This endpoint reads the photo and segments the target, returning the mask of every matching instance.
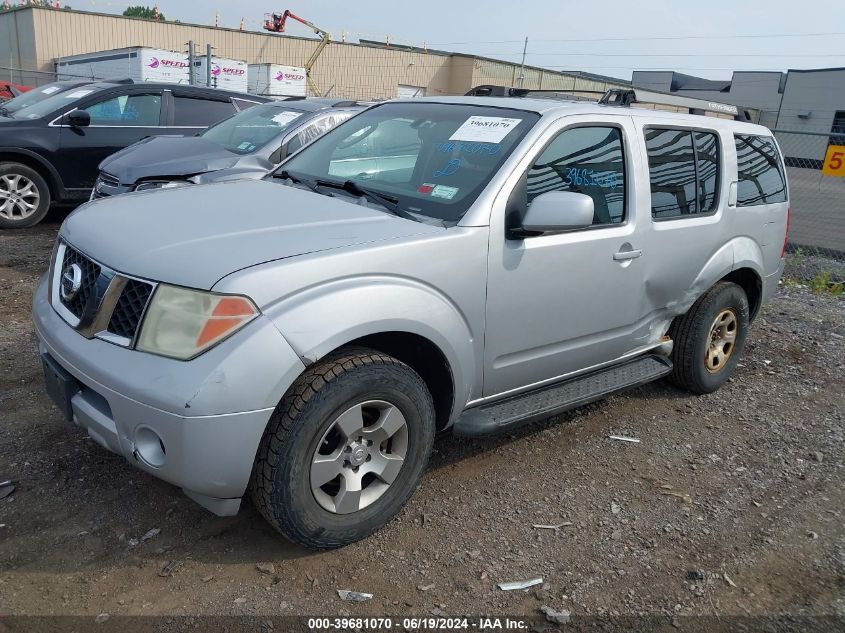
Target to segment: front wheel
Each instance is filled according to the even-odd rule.
[[[430,453],[435,432],[434,406],[425,384],[414,370],[396,359],[373,350],[352,347],[328,357],[304,373],[285,396],[270,421],[257,454],[250,485],[252,500],[263,516],[284,536],[310,547],[320,549],[344,546],[367,536],[386,524],[400,511],[418,485]]]
[[[670,378],[675,384],[697,394],[712,393],[729,379],[737,364],[746,341],[749,323],[749,307],[746,294],[740,286],[731,282],[719,282],[698,299],[686,314],[676,318],[669,330],[669,335],[674,341],[673,354],[673,371]]]

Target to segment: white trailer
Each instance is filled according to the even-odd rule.
[[[248,86],[248,67],[247,62],[216,57],[212,57],[211,70],[211,87],[215,87],[238,92],[247,92]],[[194,84],[202,86],[206,85],[207,73],[207,60],[205,56],[200,56],[195,62]]]
[[[56,59],[55,66],[58,80],[89,77],[96,79],[109,79],[130,78],[136,82],[158,82],[180,84],[189,84],[189,68],[187,54],[161,49],[142,47],[125,48],[63,57]]]
[[[248,92],[255,94],[277,97],[290,96],[303,97],[307,96],[306,81],[306,72],[304,68],[288,66],[270,63],[250,64],[248,68]]]

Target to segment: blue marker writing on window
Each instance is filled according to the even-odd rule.
[[[460,158],[453,158],[441,169],[435,171],[433,175],[435,178],[448,176],[452,175],[457,172],[460,167],[461,163]]]
[[[437,144],[437,150],[442,153],[451,153],[456,151],[460,153],[494,155],[499,153],[501,147],[497,144],[480,142],[472,142],[448,141]]]

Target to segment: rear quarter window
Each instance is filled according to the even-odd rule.
[[[787,198],[786,182],[782,171],[780,155],[772,139],[767,137],[750,135],[735,135],[738,174],[737,197],[737,207],[743,207],[785,202]]]

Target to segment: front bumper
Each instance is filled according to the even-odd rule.
[[[79,389],[70,400],[74,424],[86,429],[93,440],[141,469],[182,488],[186,494],[219,515],[235,514],[247,485],[256,451],[271,413],[289,386],[304,369],[303,363],[268,319],[260,317],[219,345],[191,361],[179,361],[125,348],[97,339],[87,339],[69,326],[49,304],[46,277],[40,280],[33,299],[33,317],[40,354],[48,356],[78,383]]]

